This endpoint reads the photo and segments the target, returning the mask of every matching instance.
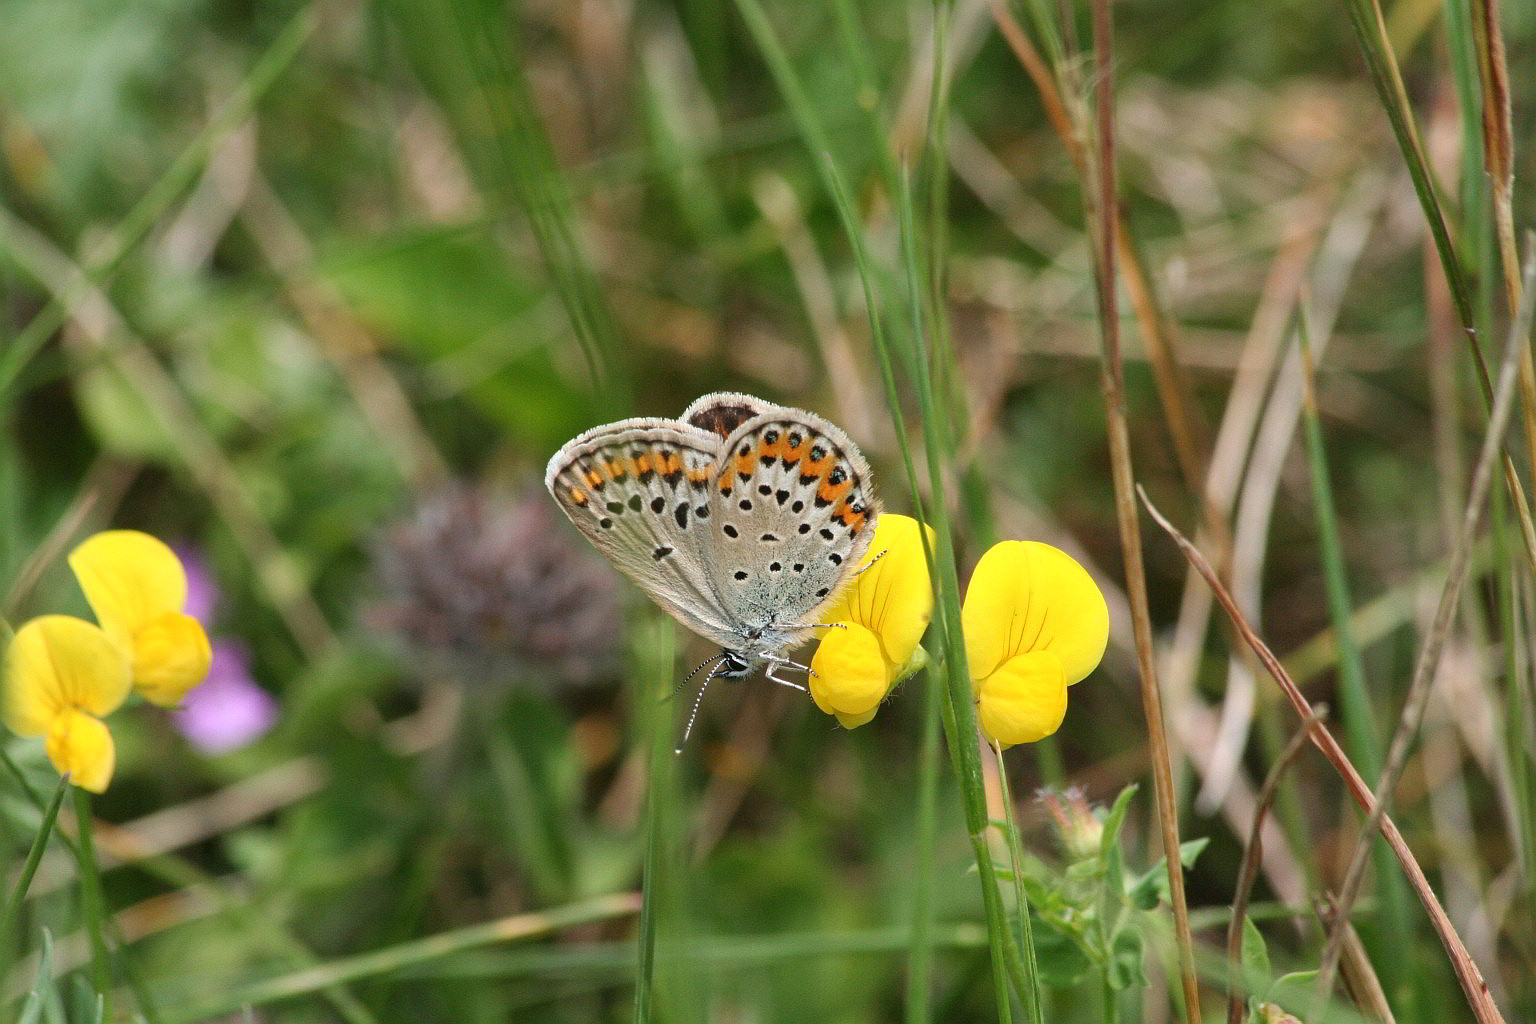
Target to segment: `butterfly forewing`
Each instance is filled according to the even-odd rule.
[[[724,442],[719,473],[712,494],[717,510],[709,529],[715,545],[711,555],[726,616],[738,622],[771,622],[788,628],[817,624],[816,610],[829,603],[851,576],[871,541],[878,506],[871,491],[867,464],[843,431],[819,417],[799,410],[774,407],[738,425]]]
[[[597,428],[570,441],[550,460],[545,484],[570,519],[614,565],[675,618],[702,635],[729,648],[736,640],[709,567],[715,509],[713,496],[722,439],[709,431],[676,421],[636,418]]]

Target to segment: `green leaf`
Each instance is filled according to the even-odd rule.
[[[1045,984],[1055,988],[1070,988],[1083,983],[1092,969],[1093,965],[1086,953],[1076,941],[1049,922],[1033,917],[1033,935],[1040,979]]]
[[[1249,916],[1244,915],[1241,948],[1241,962],[1245,975],[1251,979],[1260,978],[1267,978],[1271,976],[1271,967],[1264,938]]]
[[[1102,859],[1110,852],[1119,848],[1119,838],[1128,810],[1130,802],[1139,788],[1138,784],[1132,782],[1122,789],[1105,817],[1100,849]]]
[[[1179,849],[1180,862],[1185,870],[1192,869],[1198,857],[1210,843],[1209,837],[1201,837],[1181,843]]]
[[[1150,910],[1169,898],[1169,886],[1164,857],[1160,858],[1154,866],[1131,882],[1126,891],[1129,902],[1138,909]],[[1209,837],[1201,837],[1180,844],[1180,863],[1186,871],[1193,866],[1198,857],[1209,843]]]
[[[1112,941],[1107,971],[1107,981],[1111,988],[1118,991],[1134,986],[1145,986],[1147,983],[1143,969],[1143,943],[1140,931],[1125,927],[1117,932]]]
[[[1301,1005],[1309,996],[1319,973],[1316,969],[1288,973],[1275,980],[1263,997],[1264,1002],[1286,1005]]]
[[[1157,865],[1135,879],[1127,888],[1127,899],[1138,910],[1152,910],[1168,897],[1169,885],[1166,871],[1162,859]]]

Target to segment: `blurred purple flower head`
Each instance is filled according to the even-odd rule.
[[[277,720],[278,709],[274,698],[251,677],[248,651],[236,640],[214,636],[212,640],[212,661],[207,679],[189,692],[171,717],[178,730],[194,745],[208,754],[221,754],[243,747],[267,732]],[[175,550],[186,571],[188,589],[184,612],[200,621],[209,632],[220,594],[206,562],[196,548],[179,546]]]
[[[247,745],[268,731],[277,719],[277,706],[272,696],[255,682],[250,675],[248,652],[236,641],[220,638],[212,641],[212,662],[207,679],[188,693],[179,709],[173,712],[173,721],[187,739],[206,753],[222,754]]]
[[[412,517],[388,530],[375,547],[375,563],[381,600],[369,611],[370,624],[399,638],[407,648],[468,682],[485,683],[499,679],[577,683],[593,682],[611,675],[617,663],[621,618],[614,576],[565,530],[542,491],[511,501],[481,487],[465,485],[430,496]]]
[[[218,591],[206,562],[197,548],[178,544],[172,548],[184,567],[187,583],[187,594],[183,610],[188,615],[196,619],[207,629],[211,626],[218,599]]]

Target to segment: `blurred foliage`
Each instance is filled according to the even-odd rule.
[[[700,393],[736,388],[821,412],[851,431],[876,468],[888,508],[909,511],[850,248],[809,152],[735,6],[701,0],[321,3],[214,0],[5,0],[0,15],[0,351],[61,298],[71,313],[36,352],[0,354],[0,588],[11,627],[41,610],[79,609],[62,553],[94,527],[139,527],[204,554],[223,597],[213,630],[250,647],[256,680],[282,702],[280,726],[253,746],[216,757],[197,751],[153,708],[120,716],[120,778],[97,805],[108,854],[157,853],[104,879],[153,1021],[234,1020],[255,984],[315,971],[329,982],[258,1000],[252,1021],[602,1021],[629,1017],[633,920],[614,912],[512,944],[341,975],[353,956],[638,887],[644,855],[645,721],[670,684],[707,653],[689,637],[669,673],[645,676],[658,613],[635,602],[630,633],[566,639],[624,649],[623,669],[574,686],[547,663],[463,670],[378,627],[377,608],[399,597],[374,562],[382,537],[459,480],[526,502],[550,453],[582,428],[632,415],[673,416]],[[1397,712],[1418,640],[1415,613],[1447,548],[1441,506],[1457,509],[1482,417],[1404,171],[1341,7],[1319,1],[1131,3],[1115,6],[1124,203],[1206,420],[1264,396],[1233,385],[1278,268],[1297,257],[1332,328],[1317,379],[1355,600],[1400,609],[1365,643],[1384,718]],[[865,1021],[901,1019],[910,891],[920,676],[867,727],[850,733],[758,680],[710,693],[697,736],[675,764],[675,864],[658,1003],[672,1020]],[[955,464],[977,478],[958,526],[965,566],[1000,533],[1066,546],[1114,591],[1121,571],[1108,468],[1081,186],[1028,79],[979,2],[956,3],[945,261],[957,387],[974,422]],[[1406,832],[1437,870],[1459,926],[1497,911],[1479,956],[1511,1021],[1536,1016],[1536,938],[1528,916],[1532,834],[1518,807],[1530,718],[1504,718],[1497,577],[1468,593],[1465,687],[1434,706],[1426,760],[1399,796]],[[883,256],[897,244],[879,153],[921,136],[933,15],[928,4],[771,4],[769,9]],[[1051,1020],[1101,1021],[1101,994],[1079,984],[1096,956],[1120,988],[1154,975],[1169,941],[1137,880],[1158,878],[1147,800],[1117,804],[1115,857],[1072,873],[1037,802],[1021,801]],[[1146,771],[1129,627],[1117,619],[1111,653],[1040,756],[1009,755],[1015,793],[1071,778],[1104,804]],[[1290,653],[1329,626],[1305,461],[1283,438],[1262,534],[1256,610],[1271,646]],[[0,936],[6,1016],[32,993],[57,1019],[90,1020],[71,861],[53,850],[16,934]],[[985,1020],[995,1015],[975,877],[950,779],[940,794],[934,1019]],[[1458,197],[1458,124],[1441,8],[1403,0],[1387,14],[1446,195]],[[1336,883],[1357,823],[1324,765],[1303,759],[1284,822],[1308,889]],[[1440,1021],[1463,1013],[1453,980],[1421,921],[1410,937],[1383,935],[1361,920],[1404,1022]],[[1131,364],[1129,403],[1139,482],[1182,523],[1196,518],[1145,363]],[[1190,874],[1203,947],[1219,947],[1243,833],[1205,802],[1185,807],[1184,837],[1213,840]],[[77,278],[183,155],[209,153],[118,265],[80,291]],[[1536,5],[1504,4],[1517,142],[1536,117]],[[298,53],[228,132],[216,118],[296,18],[308,33]],[[1217,627],[1198,652],[1187,700],[1208,731],[1226,690],[1229,646]],[[1288,727],[1261,683],[1256,734],[1232,764],[1250,790]],[[1173,630],[1186,570],[1170,546],[1148,542],[1154,617]],[[1296,906],[1302,929],[1263,925],[1274,973],[1316,966],[1316,925]],[[39,816],[10,777],[0,783],[0,849],[20,862]],[[1073,905],[1107,890],[1122,918],[1102,949],[1072,919]],[[3,740],[39,793],[52,779],[37,745]],[[840,10],[877,88],[861,91]],[[1498,278],[1476,280],[1483,309],[1498,310]],[[1536,174],[1529,146],[1517,145],[1516,182]],[[1256,898],[1281,917],[1271,877]],[[1322,672],[1309,694],[1328,701],[1333,677]],[[1516,192],[1517,223],[1531,222],[1530,196]],[[1087,39],[1086,6],[1063,11]]]

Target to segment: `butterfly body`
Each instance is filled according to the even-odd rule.
[[[737,393],[716,393],[698,399],[676,420],[639,417],[597,427],[573,438],[549,460],[545,485],[570,519],[616,567],[682,624],[723,648],[710,677],[737,677],[789,662],[783,653],[809,638],[822,623],[818,615],[850,581],[873,536],[878,507],[871,490],[868,466],[843,430],[813,414]]]

